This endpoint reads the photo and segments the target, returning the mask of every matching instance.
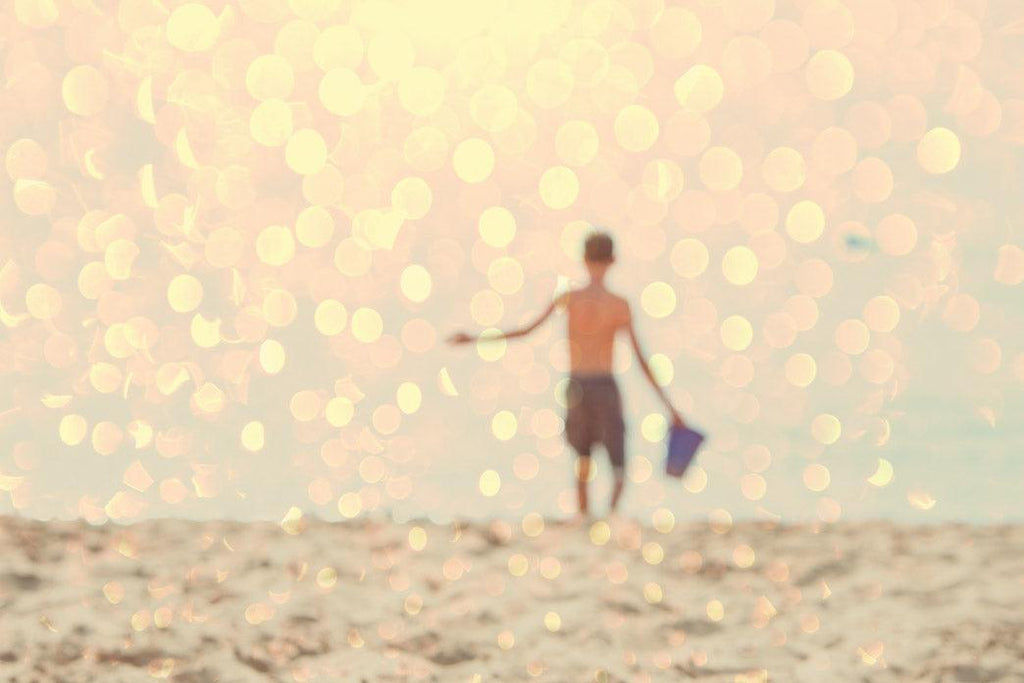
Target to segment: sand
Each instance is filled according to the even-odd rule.
[[[99,681],[251,682],[258,681],[784,681],[1024,681],[1024,527],[947,525],[909,527],[880,522],[819,526],[674,524],[660,519],[658,530],[627,521],[572,523],[548,520],[541,532],[538,520],[444,526],[371,520],[332,523],[308,519],[286,524],[155,520],[124,526],[35,521],[0,517],[0,682]]]

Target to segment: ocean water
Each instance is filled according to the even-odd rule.
[[[617,258],[607,284],[630,301],[643,347],[673,402],[709,439],[685,482],[663,476],[664,426],[654,394],[622,342],[614,365],[625,400],[630,477],[621,512],[646,520],[661,508],[683,519],[1020,521],[1024,512],[1024,249],[1022,19],[1019,1],[942,2],[934,14],[914,0],[839,3],[824,20],[808,2],[705,3],[691,11],[641,3],[465,3],[453,22],[409,4],[404,14],[342,4],[302,24],[300,44],[282,46],[271,27],[293,16],[246,2],[220,19],[191,4],[176,18],[6,4],[0,18],[13,37],[0,48],[9,78],[0,136],[6,174],[0,189],[0,514],[126,522],[149,517],[281,519],[291,511],[332,519],[370,514],[443,519],[570,515],[574,508],[573,456],[561,436],[560,384],[568,370],[563,318],[507,345],[448,347],[451,331],[511,330],[531,322],[560,289],[584,282],[581,242],[596,227],[614,236]],[[599,450],[592,487],[593,511],[603,514],[611,473]],[[306,37],[334,25],[352,40],[343,51]]]

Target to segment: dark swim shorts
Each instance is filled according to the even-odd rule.
[[[621,476],[624,470],[624,424],[621,399],[617,383],[611,374],[588,375],[571,373],[566,393],[567,409],[565,428],[567,441],[580,457],[590,457],[593,445],[604,444],[616,475]]]

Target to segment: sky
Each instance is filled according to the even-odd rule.
[[[443,520],[574,513],[574,457],[563,439],[567,320],[558,312],[527,338],[454,347],[444,341],[453,332],[511,331],[534,320],[560,290],[586,284],[581,242],[595,228],[613,235],[617,259],[606,284],[629,301],[643,349],[665,393],[708,440],[682,482],[664,475],[666,417],[623,337],[616,343],[614,371],[624,398],[628,465],[622,513],[646,520],[669,512],[681,519],[823,522],[881,518],[910,523],[1021,521],[1024,382],[1021,150],[1024,143],[1024,10],[1009,0],[701,0],[416,2],[289,0],[121,5],[107,14],[29,0],[3,8],[3,58],[10,104],[0,112],[4,173],[0,174],[0,514],[126,523],[150,517],[341,520],[370,515]],[[599,450],[591,486],[595,514],[605,514],[612,472]]]

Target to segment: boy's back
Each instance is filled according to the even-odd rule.
[[[599,284],[570,291],[564,295],[563,304],[568,315],[568,339],[570,354],[570,368],[572,373],[593,374],[612,373],[614,338],[617,331],[629,325],[630,317],[629,305],[625,299],[609,291]]]

